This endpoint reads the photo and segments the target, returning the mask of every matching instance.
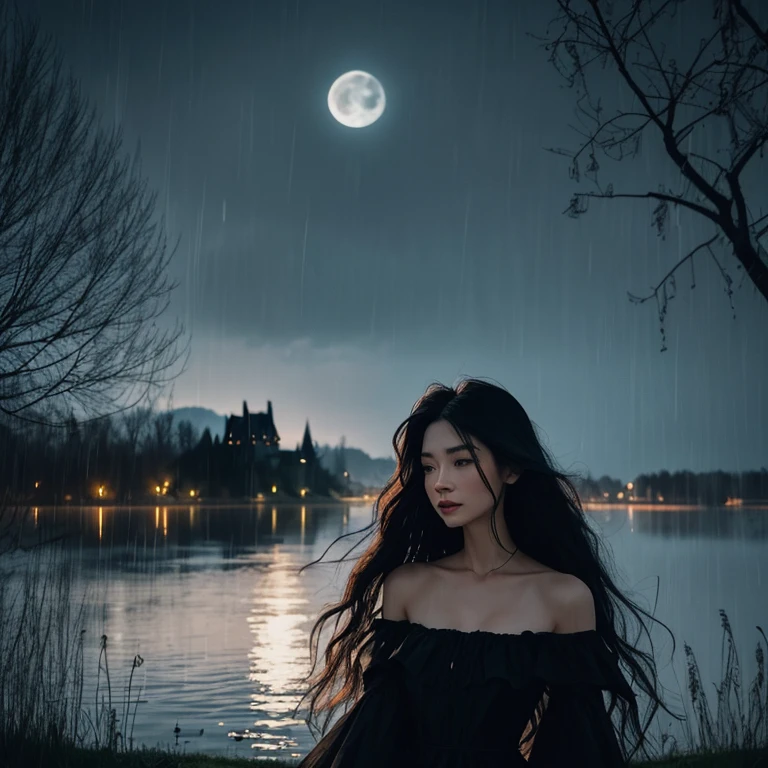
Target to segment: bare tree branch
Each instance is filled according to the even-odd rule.
[[[762,30],[759,26],[754,18],[745,8],[741,0],[732,0],[732,6],[753,32],[762,42],[768,48],[768,30]]]
[[[640,304],[652,298],[656,299],[660,325],[660,330],[662,338],[662,351],[666,350],[666,336],[664,323],[669,301],[676,296],[675,274],[680,267],[687,262],[691,263],[692,280],[691,289],[695,288],[695,277],[693,264],[695,255],[703,250],[707,250],[718,268],[725,284],[725,289],[730,302],[731,310],[734,311],[732,298],[733,294],[732,279],[721,265],[712,249],[712,245],[721,236],[717,235],[699,244],[678,261],[659,283],[652,289],[652,293],[643,297],[639,297],[628,292],[629,301]]]
[[[606,192],[594,192],[576,193],[573,198],[618,199],[639,199],[643,198],[650,199],[654,199],[681,206],[689,209],[715,221],[717,214],[703,206],[691,202],[683,198],[659,192],[634,193],[616,193],[611,190]],[[572,213],[572,206],[575,200],[572,198],[570,207],[566,209],[562,213]]]
[[[53,400],[63,402],[62,413],[76,407],[84,416],[117,412],[150,397],[179,374],[189,349],[181,347],[183,327],[164,322],[174,284],[168,278],[168,266],[175,250],[167,247],[163,223],[156,215],[156,193],[149,190],[137,156],[124,156],[120,130],[104,131],[82,97],[75,81],[62,75],[62,63],[49,38],[42,38],[37,26],[15,15],[2,35],[11,43],[0,54],[0,412],[37,421],[36,407]]]
[[[574,148],[549,150],[570,157],[569,176],[578,184],[584,175],[596,190],[573,193],[566,214],[577,217],[587,212],[589,198],[657,199],[651,222],[663,238],[668,222],[667,205],[678,205],[694,217],[702,217],[714,232],[671,269],[651,294],[659,302],[662,325],[666,308],[665,291],[683,262],[693,264],[693,256],[706,249],[725,278],[730,300],[731,282],[712,248],[729,249],[759,293],[768,301],[768,264],[759,240],[768,230],[749,211],[765,209],[761,204],[750,205],[744,184],[745,172],[764,159],[768,136],[768,30],[762,29],[745,0],[718,0],[713,17],[701,20],[700,3],[690,0],[557,0],[558,11],[542,41],[554,67],[576,92],[575,111],[581,127],[575,129],[580,141]],[[613,192],[613,184],[601,183],[601,154],[613,161],[637,156],[648,137],[680,173],[679,186]],[[674,28],[688,29],[708,22],[697,45],[685,46],[669,32]],[[607,97],[616,93],[615,81],[631,99],[609,113]],[[713,145],[710,136],[728,136],[721,146]],[[581,168],[581,158],[587,158],[585,171]]]

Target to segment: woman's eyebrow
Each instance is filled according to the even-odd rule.
[[[447,449],[445,453],[449,455],[463,450],[469,450],[469,446],[464,444],[456,446]],[[426,452],[422,452],[420,457],[425,457],[434,458],[433,454]],[[477,453],[480,450],[473,444],[471,446]]]

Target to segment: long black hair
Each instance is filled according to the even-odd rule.
[[[538,437],[537,430],[518,401],[503,387],[475,378],[465,378],[454,388],[433,382],[412,408],[410,416],[397,427],[393,440],[398,467],[373,504],[373,521],[364,529],[340,537],[368,532],[362,541],[375,536],[352,568],[342,599],[321,614],[310,633],[311,672],[302,682],[310,685],[304,697],[311,696],[307,725],[318,734],[317,712],[328,711],[320,732],[325,732],[336,708],[344,703],[346,710],[362,691],[363,650],[370,635],[381,586],[387,575],[403,563],[435,561],[463,549],[462,527],[448,528],[433,510],[426,493],[421,459],[422,443],[427,426],[440,419],[449,423],[468,446],[484,483],[494,498],[494,512],[499,502],[479,464],[470,438],[481,440],[492,453],[497,466],[513,468],[521,476],[505,490],[503,513],[511,538],[524,554],[555,570],[578,577],[590,588],[594,599],[597,632],[630,672],[633,683],[650,699],[644,725],[634,696],[629,701],[612,691],[609,714],[618,706],[621,713],[622,748],[628,759],[637,753],[650,755],[647,731],[659,706],[677,719],[682,719],[666,707],[658,691],[658,679],[653,654],[637,649],[629,639],[628,619],[634,619],[651,640],[643,617],[660,623],[674,637],[668,627],[635,604],[616,587],[609,573],[610,558],[597,534],[590,528],[573,481],[577,476],[560,471]],[[317,647],[324,623],[336,615],[336,631],[327,644],[324,669],[316,676]],[[491,514],[494,539],[503,547]],[[320,561],[330,548],[316,561],[305,566],[300,571]],[[346,613],[346,622],[339,631],[340,620]]]

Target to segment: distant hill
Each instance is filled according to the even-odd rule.
[[[360,449],[345,446],[346,465],[352,480],[363,485],[377,487],[383,486],[393,473],[396,465],[395,460],[388,458],[373,458]],[[207,427],[213,437],[223,438],[225,420],[225,416],[203,407],[183,407],[172,410],[175,425],[182,420],[190,421],[200,437]],[[334,446],[327,445],[316,445],[321,465],[330,471],[334,471]]]
[[[210,409],[199,407],[184,407],[171,410],[174,415],[174,424],[178,424],[179,421],[186,420],[192,423],[200,437],[206,428],[210,430],[212,438],[218,435],[220,439],[223,437],[225,422],[225,416],[218,414]]]
[[[346,467],[353,482],[368,486],[380,487],[384,485],[394,472],[396,465],[395,459],[385,458],[373,458],[360,449],[345,446]],[[320,464],[329,471],[334,471],[335,447],[326,445],[316,447],[321,458]]]

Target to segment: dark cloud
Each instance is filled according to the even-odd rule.
[[[682,276],[668,316],[669,350],[662,355],[655,307],[630,305],[625,292],[645,292],[700,233],[700,225],[683,217],[665,242],[655,237],[649,205],[600,204],[578,222],[561,215],[573,190],[565,159],[544,151],[545,146],[573,146],[571,99],[529,32],[544,31],[546,4],[460,1],[436,4],[430,0],[375,2],[225,3],[141,0],[84,4],[78,0],[33,0],[28,5],[55,37],[105,119],[122,123],[129,148],[138,140],[171,237],[182,236],[173,269],[181,284],[174,305],[193,332],[193,366],[177,386],[177,400],[238,411],[241,400],[271,400],[299,426],[312,415],[329,431],[315,436],[332,441],[346,428],[349,442],[380,454],[389,453],[389,436],[425,385],[438,377],[449,383],[460,373],[494,376],[512,389],[552,437],[565,463],[583,461],[593,472],[623,474],[663,468],[756,468],[768,455],[768,342],[764,333],[768,310],[750,287],[737,292],[735,322],[716,269],[698,272],[692,293]],[[387,89],[387,108],[381,120],[366,129],[350,130],[335,123],[326,106],[327,88],[342,73],[357,68],[373,73]],[[638,163],[617,168],[615,184],[666,183],[675,175],[650,146]]]

